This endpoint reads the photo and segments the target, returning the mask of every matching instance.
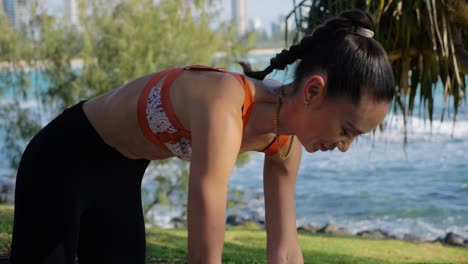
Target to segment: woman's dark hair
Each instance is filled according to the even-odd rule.
[[[391,66],[384,49],[375,39],[356,34],[357,27],[373,30],[375,20],[366,12],[357,9],[343,12],[339,16],[329,18],[315,28],[311,34],[304,36],[298,44],[291,46],[289,50],[285,49],[270,60],[270,65],[263,71],[252,71],[247,63],[240,63],[244,70],[244,75],[261,80],[275,69],[284,70],[286,66],[300,60],[295,70],[295,82],[298,83],[306,76],[319,69],[325,70],[328,76],[327,87],[327,96],[331,98],[343,97],[351,99],[353,103],[358,104],[362,94],[366,93],[377,101],[391,101],[395,94],[395,81]]]

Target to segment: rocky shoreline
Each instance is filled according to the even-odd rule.
[[[412,234],[404,234],[403,238],[401,239],[384,230],[379,229],[371,230],[365,230],[354,233],[345,228],[339,227],[334,224],[329,223],[321,227],[308,224],[302,225],[297,228],[298,231],[302,233],[317,234],[323,234],[335,236],[356,236],[369,239],[379,239],[377,240],[386,239],[401,240],[416,243],[440,243],[446,245],[456,246],[468,248],[468,238],[463,238],[462,236],[452,232],[448,232],[444,237],[440,237],[434,240],[424,240],[417,236]],[[242,218],[236,215],[229,215],[226,220],[226,224],[230,226],[242,226],[251,223],[255,223],[264,228],[264,221],[260,220]]]
[[[457,246],[461,247],[468,248],[468,238],[465,238],[458,234],[451,232],[446,233],[445,237],[439,237],[433,240],[425,240],[413,234],[404,234],[403,238],[399,238],[387,231],[379,229],[369,230],[364,230],[354,233],[345,228],[337,226],[334,224],[330,223],[321,227],[308,224],[298,226],[297,230],[303,233],[318,234],[323,234],[335,236],[357,236],[369,239],[386,239],[401,240],[416,243],[436,243],[438,242],[445,245]],[[12,204],[14,195],[12,185],[14,180],[10,177],[0,181],[0,204]],[[264,227],[264,221],[255,219],[255,217],[249,218],[242,217],[238,215],[232,214],[226,218],[226,224],[230,226],[241,226],[254,223],[260,227]],[[173,217],[170,222],[176,228],[185,228],[185,221],[178,217]]]

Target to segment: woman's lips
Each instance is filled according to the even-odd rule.
[[[325,145],[321,144],[319,146],[321,151],[328,151],[329,150]]]

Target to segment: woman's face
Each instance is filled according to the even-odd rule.
[[[294,112],[299,113],[294,120],[295,133],[299,140],[307,151],[311,153],[320,150],[325,151],[337,148],[343,152],[347,151],[351,145],[353,141],[358,135],[368,133],[378,126],[384,119],[390,107],[390,102],[376,102],[367,95],[363,95],[358,105],[352,104],[351,100],[343,98],[334,99],[330,99],[325,96],[326,90],[317,89],[306,89],[302,96],[298,96],[297,100],[302,100],[301,104],[297,103],[298,109]],[[309,97],[309,106],[305,108],[304,103]]]

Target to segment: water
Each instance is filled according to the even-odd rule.
[[[304,151],[296,187],[297,221],[299,225],[308,223],[320,226],[330,222],[349,229],[354,232],[378,228],[383,229],[401,238],[407,232],[428,240],[442,236],[451,231],[468,238],[468,164],[467,160],[468,142],[468,108],[464,104],[455,127],[448,117],[445,122],[434,121],[431,129],[429,122],[415,116],[408,124],[408,144],[403,146],[403,123],[400,115],[390,114],[386,121],[388,125],[384,134],[377,133],[373,136],[368,135],[360,137],[346,154],[337,151],[311,154]],[[250,161],[243,168],[235,168],[229,182],[230,190],[242,190],[247,198],[247,205],[239,209],[228,210],[243,215],[260,218],[264,217],[263,189],[262,185],[263,153],[252,153]],[[176,216],[180,209],[169,210],[161,208],[154,218],[163,226],[171,219],[167,215]],[[435,105],[435,119],[440,116],[442,95],[437,95]],[[286,82],[291,77],[276,73],[272,78]],[[6,173],[5,164],[0,163],[0,177]],[[254,57],[252,61],[264,61],[267,57]]]

